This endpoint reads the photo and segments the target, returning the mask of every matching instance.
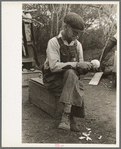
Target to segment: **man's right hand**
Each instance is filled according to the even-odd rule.
[[[77,68],[84,70],[89,70],[93,67],[92,66],[91,62],[77,62],[76,68],[79,69]]]

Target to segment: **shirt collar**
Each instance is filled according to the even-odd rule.
[[[71,43],[69,45],[68,42],[63,38],[62,33],[63,29],[62,32],[61,30],[58,36],[59,39],[60,37],[63,41],[65,45],[69,46],[73,46],[75,42],[76,41],[71,41]]]

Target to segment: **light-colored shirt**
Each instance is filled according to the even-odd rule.
[[[117,41],[117,32],[114,36],[114,37]]]
[[[65,62],[65,63],[60,61],[60,46],[56,37],[53,37],[53,38],[49,40],[46,52],[47,56],[46,60],[44,64],[44,69],[46,69],[50,68],[51,72],[58,72],[63,70],[62,68],[68,65],[70,65],[74,68],[76,68],[76,66],[77,62]],[[84,61],[83,58],[83,51],[81,43],[77,40],[77,52],[79,56],[79,62],[83,62]],[[65,45],[69,46],[73,46],[75,42],[76,41],[72,41],[69,45],[68,42],[65,40],[64,40],[61,33],[62,32],[62,30],[58,36],[59,39],[61,37]]]

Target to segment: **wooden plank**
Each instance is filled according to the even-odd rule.
[[[93,72],[89,72],[85,75],[84,80],[91,80],[95,73]]]
[[[37,78],[39,77],[35,78],[31,78],[31,80],[36,82],[37,83],[44,85],[43,80],[43,78]]]
[[[112,72],[115,72],[116,74],[117,70],[117,51],[115,51],[114,59],[114,63],[113,67]]]
[[[22,57],[22,62],[25,63],[31,62],[35,62],[34,58],[32,57],[26,58]]]
[[[28,40],[27,45],[33,45],[33,41],[29,41]]]
[[[42,71],[38,70],[33,70],[35,71],[27,70],[26,68],[26,71],[22,71],[22,74],[29,74],[38,73],[42,73]]]
[[[91,85],[98,85],[98,84],[103,73],[104,72],[99,72],[95,73],[95,74],[89,83]]]
[[[37,77],[38,78],[40,76],[41,72],[39,71],[30,72],[32,71],[28,72],[22,72],[22,86],[29,86],[29,80],[32,78]]]

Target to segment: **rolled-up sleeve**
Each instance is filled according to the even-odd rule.
[[[76,66],[77,62],[65,62],[67,63],[60,62],[60,50],[59,52],[60,47],[56,38],[55,37],[53,38],[50,40],[49,40],[47,48],[47,57],[49,61],[49,65],[51,72],[58,72],[64,70],[62,68],[66,66],[70,65],[73,67],[71,68],[76,68]]]
[[[83,54],[83,49],[81,44],[78,40],[77,42],[77,49],[79,58],[79,62],[83,62],[84,61]]]

